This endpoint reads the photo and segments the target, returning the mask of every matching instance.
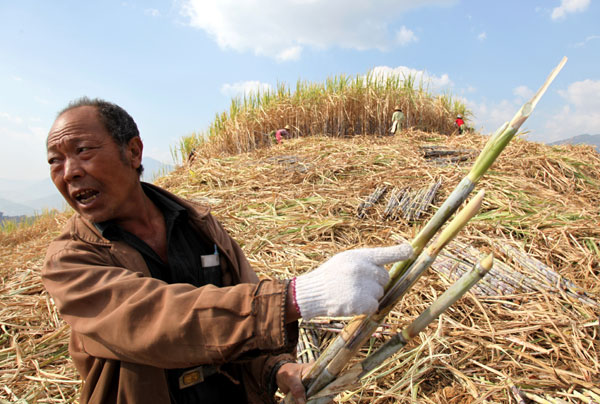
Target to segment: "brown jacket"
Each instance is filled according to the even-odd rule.
[[[68,222],[62,234],[49,245],[42,273],[42,280],[64,319],[71,326],[70,352],[76,367],[84,380],[80,403],[120,403],[170,403],[164,369],[233,362],[240,367],[249,403],[272,403],[271,371],[277,362],[294,359],[283,352],[291,352],[297,340],[297,324],[285,325],[284,312],[287,287],[284,282],[265,280],[260,282],[240,248],[206,208],[185,201],[155,187],[188,209],[191,224],[202,234],[215,242],[220,250],[224,285],[235,285],[219,288],[209,285],[198,288],[188,284],[167,284],[160,280],[152,278],[141,254],[124,242],[112,242],[104,238],[93,225],[76,213]]]

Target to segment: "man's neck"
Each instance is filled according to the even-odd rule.
[[[150,246],[165,263],[167,262],[167,240],[165,219],[163,213],[141,189],[142,195],[135,215],[132,215],[130,220],[116,222],[123,229],[133,234]]]
[[[156,231],[156,222],[164,222],[163,214],[160,210],[145,193],[140,185],[139,190],[133,195],[128,204],[129,211],[121,218],[116,219],[115,223],[125,230],[144,240],[145,236]]]

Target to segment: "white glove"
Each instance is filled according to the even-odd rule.
[[[389,280],[389,273],[382,265],[408,259],[414,251],[409,243],[389,247],[367,248],[349,250],[335,255],[313,271],[295,278],[295,302],[302,318],[308,319],[319,316],[345,316],[374,313],[378,307],[378,300],[383,296],[384,288]]]

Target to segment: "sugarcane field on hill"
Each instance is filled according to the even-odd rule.
[[[479,201],[465,227],[443,248],[429,269],[387,314],[348,366],[359,363],[413,322],[462,276],[482,265],[492,269],[466,293],[398,351],[355,383],[334,394],[337,403],[600,403],[600,243],[600,156],[591,146],[551,146],[530,142],[517,135],[477,183],[469,204]],[[340,77],[320,85],[299,83],[294,93],[281,86],[276,93],[233,102],[230,111],[217,117],[207,133],[182,139],[179,148],[181,166],[154,183],[182,197],[210,206],[213,214],[237,241],[261,278],[289,278],[311,270],[336,253],[356,247],[384,246],[415,239],[469,172],[490,137],[470,129],[460,135],[451,125],[454,114],[470,115],[463,105],[445,97],[432,97],[409,80],[372,84]],[[41,283],[40,274],[46,248],[73,212],[58,212],[41,215],[34,223],[0,230],[0,403],[34,403],[77,402],[81,381],[68,355],[69,326],[63,321]],[[321,318],[301,322],[297,356],[300,362],[316,361],[352,319],[346,318]],[[388,136],[389,116],[398,102],[407,114],[406,128],[394,136]],[[291,136],[277,145],[266,135],[273,127],[291,126]]]
[[[600,400],[599,327],[600,300],[599,235],[600,156],[589,146],[548,146],[517,139],[510,144],[480,185],[487,190],[482,210],[392,312],[361,355],[381,344],[392,333],[414,318],[462,272],[486,252],[493,251],[496,257],[493,271],[394,358],[354,390],[341,393],[337,401],[361,403],[424,402],[434,403],[511,402],[589,403]],[[413,237],[424,219],[465,174],[469,162],[445,162],[427,156],[433,145],[444,150],[481,150],[487,137],[472,133],[448,136],[408,129],[396,137],[357,136],[352,138],[312,137],[292,139],[282,144],[236,155],[200,157],[160,180],[158,184],[184,197],[207,204],[241,245],[261,277],[288,277],[307,271],[337,252],[353,247],[387,245]],[[56,235],[69,213],[43,217],[32,226],[1,235],[2,256],[0,396],[5,402],[75,402],[80,382],[67,354],[68,326],[62,321],[40,283],[39,273],[47,243]],[[440,183],[431,207],[409,221],[400,210],[392,217],[384,215],[394,188],[418,193]],[[345,319],[325,319],[302,324],[300,359],[311,359],[339,330]],[[357,210],[381,186],[388,189],[359,217]]]

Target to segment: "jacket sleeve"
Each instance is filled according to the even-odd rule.
[[[296,338],[289,338],[284,317],[286,282],[267,280],[256,283],[242,283],[234,286],[219,288],[209,285],[198,288],[187,284],[168,284],[119,265],[110,253],[110,249],[71,239],[54,242],[49,249],[42,272],[42,280],[64,319],[79,336],[84,351],[91,356],[144,364],[161,368],[180,368],[205,364],[219,364],[239,360],[248,360],[264,354],[276,354],[292,351]]]

